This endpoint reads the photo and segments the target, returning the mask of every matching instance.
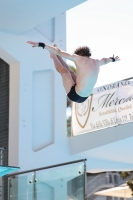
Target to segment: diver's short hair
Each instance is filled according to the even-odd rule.
[[[90,57],[91,56],[91,52],[89,48],[90,47],[84,46],[79,46],[74,52],[74,54],[78,54],[77,55]]]

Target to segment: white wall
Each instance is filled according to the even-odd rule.
[[[46,1],[48,0],[43,0],[39,1],[39,4],[36,0],[28,1],[28,2],[13,0],[11,0],[7,2],[5,1],[1,1],[0,8],[0,31],[2,31],[18,35],[31,29],[35,27],[39,24],[45,22],[43,21],[49,20],[55,16],[59,15],[60,13],[64,12],[69,9],[80,4],[87,0],[73,0],[75,1],[67,0],[69,1],[63,0],[55,0],[57,1],[52,0]]]
[[[64,129],[66,130],[65,112],[66,108],[66,99],[65,92],[62,86],[61,79],[60,75],[55,71],[53,63],[49,56],[49,53],[41,48],[32,49],[31,46],[26,43],[28,40],[45,42],[48,44],[53,44],[44,36],[45,30],[40,30],[37,26],[37,28],[29,31],[21,35],[17,36],[1,32],[0,31],[0,36],[1,40],[0,45],[5,51],[20,62],[20,87],[19,116],[19,149],[15,150],[19,152],[18,165],[22,170],[27,169],[54,164],[63,161],[59,159],[63,157],[65,162],[64,154],[59,156],[60,148],[59,143],[65,142],[65,147],[67,141],[65,140],[66,136]],[[51,32],[52,29],[54,37],[54,42],[58,44],[60,48],[65,50],[66,40],[66,34],[65,15],[64,13],[54,19],[55,26],[54,30],[47,21],[47,23],[49,26],[47,31]],[[9,165],[16,165],[16,162],[10,158],[9,161]],[[14,113],[13,111],[10,120],[14,120]],[[9,143],[12,141],[17,142],[15,140],[16,138],[11,137],[11,141]],[[62,121],[62,113],[64,113],[64,117]],[[46,28],[45,23],[41,26]],[[10,135],[13,136],[13,134],[10,130]],[[15,119],[12,123],[16,124]],[[38,110],[42,113],[39,115]],[[10,90],[11,94],[14,92]],[[38,140],[40,136],[41,140]],[[14,155],[10,155],[11,157]]]

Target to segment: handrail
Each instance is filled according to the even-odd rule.
[[[76,163],[80,162],[84,162],[88,159],[80,159],[82,160],[78,160],[64,163],[53,165],[40,168],[32,169],[33,170],[28,170],[20,172],[7,175],[7,177],[11,177],[17,175],[28,173],[32,172],[37,171],[48,169],[56,167],[58,167],[62,166]]]

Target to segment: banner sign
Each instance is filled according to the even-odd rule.
[[[125,80],[121,81],[102,86],[94,89],[92,95],[90,95],[86,101],[82,103],[73,103],[72,110],[72,135],[75,136],[84,133],[102,129],[115,126],[126,123],[131,122],[133,122],[133,82],[128,80]]]

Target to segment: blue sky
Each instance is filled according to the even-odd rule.
[[[73,52],[77,47],[81,45],[85,45],[89,46],[92,52],[92,58],[100,59],[104,57],[109,57],[113,55],[113,54],[118,55],[121,59],[121,61],[115,63],[111,63],[100,68],[100,72],[96,87],[102,85],[124,79],[124,78],[128,78],[133,76],[133,1],[131,0],[89,0],[84,3],[68,11],[67,12],[67,52]]]

